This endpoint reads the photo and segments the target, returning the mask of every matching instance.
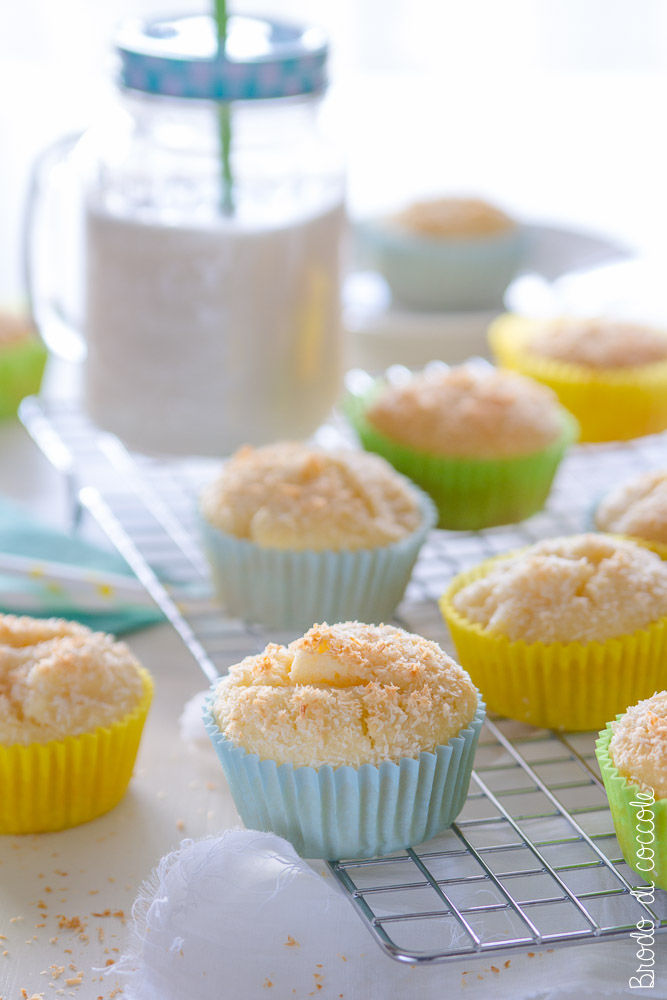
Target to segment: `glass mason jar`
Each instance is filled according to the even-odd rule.
[[[86,354],[83,383],[86,410],[99,427],[116,433],[129,447],[149,453],[223,455],[242,444],[308,436],[326,416],[339,392],[342,358],[339,307],[344,185],[341,158],[319,131],[317,121],[328,49],[320,31],[250,17],[231,17],[224,56],[219,56],[213,20],[201,16],[136,22],[122,29],[117,39],[121,85],[115,107],[83,135],[61,169],[74,170],[81,183],[84,220],[83,323]],[[39,324],[40,302],[33,304]]]

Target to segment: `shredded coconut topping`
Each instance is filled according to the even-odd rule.
[[[457,237],[486,236],[514,229],[516,224],[509,216],[498,208],[481,199],[448,197],[428,200],[417,201],[392,217],[389,221],[399,227],[417,235],[431,237]]]
[[[285,549],[359,549],[391,544],[416,530],[421,521],[418,497],[413,487],[382,458],[363,452],[344,450],[328,452],[297,443],[280,443],[260,448],[244,447],[225,464],[218,479],[203,492],[201,504],[204,517],[214,526],[237,537],[249,539],[262,546]]]
[[[462,588],[453,598],[454,608],[468,620],[482,625],[490,631],[528,642],[558,642],[603,640],[635,631],[667,616],[667,565],[654,553],[632,542],[593,534],[587,534],[543,541],[493,565],[485,575]]]
[[[532,353],[562,361],[592,368],[622,368],[640,366],[667,360],[667,333],[635,323],[598,319],[564,318],[537,324],[529,345]]]
[[[44,742],[90,731],[118,720],[136,707],[144,691],[138,663],[127,647],[102,633],[93,633],[82,625],[57,619],[42,620],[0,614],[0,744]]]
[[[515,456],[539,451],[559,438],[563,428],[560,409],[555,394],[545,386],[516,373],[502,370],[478,370],[466,365],[443,370],[429,370],[416,375],[404,385],[386,386],[369,407],[365,416],[373,426],[392,440],[436,455],[488,458]]]
[[[213,712],[226,737],[263,759],[300,766],[376,764],[405,757],[415,758],[447,741],[470,723],[477,708],[477,695],[468,675],[435,643],[395,627],[350,622],[334,625],[316,625],[287,647],[271,644],[261,654],[249,657],[229,669],[229,675],[218,684]]]
[[[652,791],[656,799],[667,799],[667,691],[662,691],[628,709],[619,721],[612,723],[613,733],[610,743],[610,756],[618,771],[630,781],[637,784],[645,791]]]
[[[634,536],[649,541],[667,544],[667,469],[643,474],[621,485],[609,493],[598,506],[595,517],[596,526],[601,530]]]

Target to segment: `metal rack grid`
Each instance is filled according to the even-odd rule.
[[[658,889],[652,902],[632,895],[644,882],[623,862],[593,752],[595,734],[557,734],[496,717],[484,723],[467,803],[452,829],[425,845],[379,859],[329,862],[331,869],[381,947],[401,962],[436,962],[484,955],[501,964],[511,950],[598,940],[629,933],[641,918],[652,919],[657,929],[667,929],[667,893]],[[105,531],[173,625],[211,682],[235,661],[264,647],[268,637],[261,629],[225,617],[211,594],[207,566],[196,537],[196,495],[218,465],[205,461],[160,461],[130,455],[114,437],[96,430],[77,408],[28,398],[20,411],[25,427],[46,455],[67,477],[75,504],[74,519],[86,508]],[[562,465],[546,510],[523,523],[479,532],[433,532],[421,555],[395,621],[449,647],[449,639],[434,602],[452,576],[487,557],[550,536],[586,529],[594,500],[611,485],[637,472],[667,465],[667,434],[619,445],[575,448]],[[329,442],[341,432],[331,426],[325,433]],[[293,638],[272,633],[274,642]]]

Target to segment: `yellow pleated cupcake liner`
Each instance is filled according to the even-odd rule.
[[[626,539],[635,543],[643,546],[654,552],[663,560],[667,560],[667,544],[641,538],[637,536],[622,536]]]
[[[648,800],[640,788],[619,773],[610,755],[609,746],[613,733],[612,724],[608,722],[606,727],[600,734],[596,744],[596,754],[609,803],[617,838],[624,857],[629,866],[645,880],[667,890],[667,799]]]
[[[153,683],[149,673],[142,668],[143,695],[136,708],[117,722],[82,734],[42,743],[0,746],[0,834],[22,834],[61,830],[89,821],[113,808],[122,798],[130,781],[145,721],[153,695]]]
[[[473,569],[456,577],[440,601],[440,608],[449,628],[460,661],[480,690],[490,711],[536,726],[553,729],[582,731],[601,728],[606,721],[636,702],[667,686],[667,616],[633,633],[602,641],[582,642],[529,643],[492,632],[462,616],[454,607],[453,598],[464,586],[488,573],[501,556],[486,561]]]
[[[365,449],[379,454],[431,496],[438,510],[438,527],[453,530],[476,530],[500,524],[516,523],[543,509],[559,464],[566,450],[577,438],[578,429],[575,421],[566,410],[561,410],[563,430],[558,439],[539,451],[530,454],[496,459],[451,457],[436,455],[397,443],[375,429],[365,417],[365,412],[378,387],[365,397],[350,396],[344,403],[344,408]]]
[[[533,320],[506,314],[494,321],[489,328],[488,340],[495,358],[500,365],[540,381],[555,391],[560,401],[576,418],[580,426],[580,441],[588,443],[627,440],[667,429],[667,361],[632,368],[593,370],[585,366],[544,358],[530,352],[529,343],[535,327]]]

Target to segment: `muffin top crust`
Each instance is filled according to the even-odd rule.
[[[561,411],[555,395],[549,388],[514,372],[461,365],[446,369],[429,369],[415,375],[405,384],[385,386],[366,410],[366,420],[379,431],[396,442],[436,455],[477,458],[498,458],[528,454],[541,450],[559,438],[563,431]]]
[[[594,534],[583,534],[544,541],[494,563],[486,574],[463,587],[453,597],[453,606],[465,619],[479,624],[491,632],[527,642],[601,641],[643,628],[667,615],[667,565],[654,553],[632,542]]]
[[[667,360],[667,333],[642,324],[598,318],[560,318],[536,324],[529,342],[530,351],[534,354],[560,361],[595,369],[636,367]]]
[[[481,199],[457,197],[444,197],[416,201],[391,217],[390,222],[395,226],[415,235],[432,238],[445,237],[481,237],[508,231],[516,227],[514,220],[499,208]]]
[[[647,541],[667,544],[667,470],[659,470],[642,474],[620,485],[609,493],[600,503],[595,514],[595,525],[601,530],[634,536]]]
[[[225,737],[263,759],[300,766],[376,764],[405,757],[415,758],[448,740],[471,722],[477,709],[477,693],[468,675],[437,644],[393,626],[349,622],[332,625],[318,624],[287,646],[269,644],[263,652],[237,663],[217,686],[212,711]]]
[[[610,743],[610,756],[618,771],[630,781],[638,785],[645,791],[652,791],[656,799],[667,799],[667,691],[661,691],[629,708],[621,718],[612,724],[613,734]]]
[[[117,721],[137,706],[143,694],[143,683],[138,662],[125,645],[114,641],[110,635],[92,632],[80,624],[57,619],[39,619],[0,614],[0,744],[17,744],[42,743],[90,731]]]
[[[417,491],[382,458],[364,452],[349,450],[326,451],[298,443],[284,442],[257,448],[247,446],[239,450],[224,466],[218,478],[204,490],[201,501],[202,512],[207,521],[224,532],[266,547],[301,550],[353,550],[388,545],[414,532],[423,521]]]

